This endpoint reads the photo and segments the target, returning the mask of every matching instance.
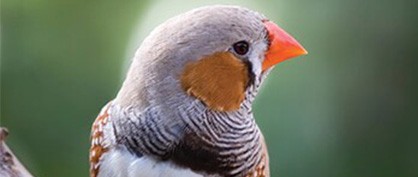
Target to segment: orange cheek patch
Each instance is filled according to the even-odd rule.
[[[206,56],[200,60],[191,62],[186,65],[180,79],[182,87],[187,93],[201,100],[211,109],[219,111],[231,111],[239,109],[240,105],[245,97],[245,89],[249,79],[248,76],[248,70],[245,64],[229,52],[219,52],[209,56]]]

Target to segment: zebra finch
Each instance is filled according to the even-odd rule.
[[[117,96],[104,107],[92,126],[90,157],[90,177],[255,177],[270,176],[267,148],[263,136],[254,119],[251,106],[262,82],[276,64],[290,58],[308,53],[297,41],[274,23],[259,13],[237,6],[216,5],[198,8],[172,18],[155,28],[143,42],[135,54],[125,80]]]

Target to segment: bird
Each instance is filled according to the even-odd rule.
[[[268,152],[265,140],[252,112],[252,104],[262,83],[275,65],[288,59],[307,54],[303,46],[275,23],[260,13],[241,6],[229,5],[211,5],[196,8],[171,18],[159,25],[144,39],[134,55],[124,81],[116,97],[105,105],[93,123],[91,133],[90,160],[90,177],[270,177]]]

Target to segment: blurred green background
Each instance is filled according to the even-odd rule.
[[[314,0],[244,1],[148,1],[128,0],[119,2],[109,0],[95,1],[73,0],[69,1],[35,0],[1,0],[1,125],[8,127],[11,133],[8,143],[23,162],[36,177],[65,177],[88,176],[88,155],[90,126],[102,106],[114,97],[120,86],[131,57],[143,38],[157,25],[173,15],[207,4],[238,4],[262,12],[297,38],[310,53],[306,56],[284,62],[276,67],[265,84],[254,106],[257,121],[265,134],[270,152],[272,176],[299,177],[317,176],[330,177],[418,177],[418,20],[417,1],[407,0]]]

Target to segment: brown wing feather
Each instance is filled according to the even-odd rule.
[[[103,144],[103,127],[108,123],[109,113],[108,115],[109,104],[107,104],[102,110],[94,122],[92,126],[91,134],[91,138],[90,159],[90,176],[93,177],[97,177],[100,165],[100,160],[103,154],[108,150]]]

